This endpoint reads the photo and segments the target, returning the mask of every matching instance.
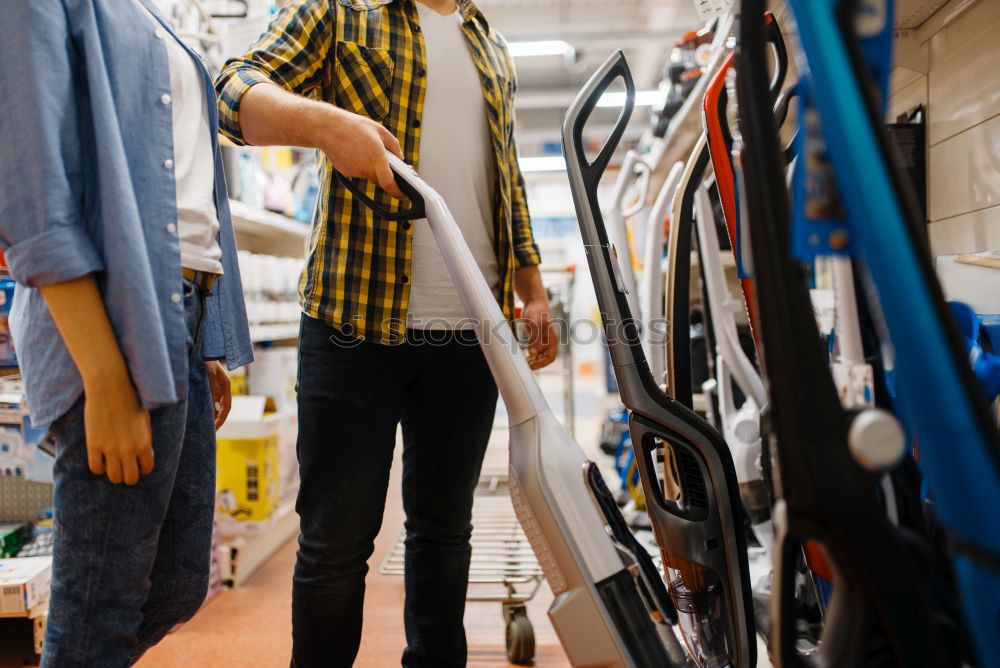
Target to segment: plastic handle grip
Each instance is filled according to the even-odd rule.
[[[623,52],[619,50],[612,57],[614,61],[583,104],[572,126],[572,135],[576,148],[577,158],[584,183],[588,190],[596,191],[597,186],[625,130],[634,108],[635,94],[635,86]],[[618,77],[624,81],[626,89],[625,103],[612,131],[594,161],[588,161],[585,155],[582,134],[591,114],[605,91]]]
[[[390,211],[365,193],[364,189],[354,180],[334,171],[335,177],[340,180],[353,196],[369,207],[379,216],[387,220],[398,221],[406,221],[426,218],[425,202],[422,196],[405,178],[401,178],[397,166],[390,164],[394,172],[396,184],[410,198],[411,206],[406,210],[395,212]]]
[[[772,99],[780,93],[786,79],[788,70],[788,55],[785,42],[776,18],[769,10],[764,13],[765,21],[766,41],[771,44],[775,55],[775,65],[773,77],[769,86],[772,95]]]

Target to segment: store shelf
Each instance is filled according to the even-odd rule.
[[[299,325],[296,321],[291,323],[262,324],[252,326],[250,330],[251,340],[255,343],[290,340],[298,338],[299,330]]]
[[[730,51],[729,43],[735,20],[735,9],[721,19],[714,41],[711,46],[712,51],[709,62],[703,69],[702,75],[695,86],[671,121],[664,136],[664,140],[657,145],[655,153],[650,158],[654,166],[653,178],[649,185],[650,205],[655,197],[673,164],[677,161],[687,160],[692,149],[703,131],[701,106],[709,81],[715,74]]]
[[[222,566],[222,578],[225,583],[233,587],[237,587],[245,583],[257,569],[280,549],[296,536],[299,530],[299,518],[294,509],[294,499],[290,499],[280,505],[269,521],[269,526],[262,532],[250,535],[230,536],[222,539],[222,550],[226,553],[220,561]]]
[[[273,238],[277,237],[290,238],[302,241],[309,235],[310,225],[277,213],[257,208],[236,200],[230,200],[230,207],[235,231],[257,236]]]

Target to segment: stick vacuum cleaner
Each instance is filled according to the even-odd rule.
[[[393,221],[427,219],[471,321],[475,323],[477,337],[507,408],[510,423],[509,476],[513,506],[555,596],[548,615],[573,666],[602,667],[633,667],[658,666],[677,668],[690,665],[672,627],[678,616],[652,559],[633,536],[596,467],[552,413],[525,360],[512,329],[502,313],[444,201],[412,168],[390,154],[389,159],[398,183],[413,205],[400,213],[372,199],[360,184],[341,178],[355,197],[375,210],[382,219]]]
[[[563,142],[572,193],[623,404],[630,410],[630,430],[651,523],[662,554],[673,600],[691,657],[700,666],[755,666],[756,650],[746,548],[737,480],[731,453],[721,435],[697,415],[664,393],[650,372],[641,344],[640,328],[632,314],[617,259],[612,252],[597,198],[597,187],[629,120],[634,104],[634,84],[623,54],[618,51],[597,70],[571,105],[563,122]],[[606,144],[592,162],[585,154],[581,133],[602,94],[620,77],[626,86],[626,104]],[[666,494],[656,477],[654,455],[669,451],[676,466],[667,474],[676,481],[679,494]]]

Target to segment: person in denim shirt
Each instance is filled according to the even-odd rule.
[[[215,431],[229,413],[229,381],[221,360],[231,368],[251,362],[252,353],[217,138],[217,110],[212,81],[197,55],[182,45],[150,0],[17,0],[5,3],[0,35],[0,243],[17,284],[10,321],[34,423],[50,427],[56,439],[53,577],[42,666],[124,666],[134,662],[172,627],[193,615],[204,599],[208,581],[215,484]]]

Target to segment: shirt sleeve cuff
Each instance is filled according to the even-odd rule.
[[[539,265],[541,262],[540,252],[536,244],[532,243],[520,246],[515,248],[515,268],[518,269],[529,266]]]
[[[11,245],[4,253],[11,274],[18,282],[30,287],[39,287],[69,281],[104,269],[104,264],[90,238],[80,226],[57,226],[28,239]]]
[[[220,130],[223,135],[238,145],[242,146],[248,144],[243,136],[239,118],[239,111],[243,97],[250,88],[260,83],[275,83],[266,74],[252,67],[245,65],[239,65],[221,73],[216,85],[218,94],[220,111],[219,118]]]

